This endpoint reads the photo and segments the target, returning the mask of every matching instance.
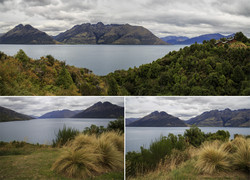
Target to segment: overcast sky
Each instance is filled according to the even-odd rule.
[[[154,111],[164,111],[183,120],[187,120],[200,114],[206,111],[215,110],[215,109],[222,110],[229,108],[232,110],[245,109],[250,109],[250,97],[224,96],[214,96],[208,97],[205,96],[201,97],[126,97],[125,101],[126,103],[126,118],[135,117],[133,118],[143,117],[149,114]]]
[[[38,0],[0,0],[0,33],[6,32],[18,24],[30,24],[36,28],[46,32],[50,35],[55,35],[68,29],[77,24],[102,22],[105,24],[115,23],[122,24],[127,23],[133,25],[138,25],[146,27],[159,37],[170,35],[185,35],[191,37],[203,34],[212,33],[219,33],[230,34],[236,32],[241,31],[250,37],[250,4],[249,0],[125,0]]]
[[[100,101],[103,102],[108,101],[112,103],[120,106],[124,106],[124,101],[123,97],[97,97],[71,96],[65,97],[47,96],[35,96],[31,97],[0,97],[0,106],[1,106],[5,107],[23,114],[30,115],[40,116],[48,112],[53,111],[66,109],[73,110],[83,110],[87,108]]]

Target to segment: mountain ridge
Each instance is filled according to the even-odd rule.
[[[129,127],[185,127],[187,126],[183,121],[178,118],[166,113],[167,112],[161,111],[162,112],[156,111],[155,111],[151,113],[138,120],[127,125]]]
[[[66,109],[62,110],[59,110],[48,112],[39,117],[39,119],[48,118],[70,118],[75,115],[81,112],[81,110],[77,110],[73,111]]]
[[[28,24],[27,25],[19,24],[12,29],[1,36],[0,37],[0,44],[55,44],[55,41],[48,35],[46,33],[39,30],[35,28]]]
[[[16,121],[28,120],[33,119],[32,117],[24,114],[22,114],[8,108],[7,108],[0,106],[0,122]]]
[[[215,33],[211,34],[205,34],[198,36],[194,36],[196,37],[189,38],[185,36],[170,36],[162,37],[161,39],[168,43],[175,45],[176,44],[180,44],[187,45],[194,44],[196,42],[200,44],[205,40],[209,41],[209,40],[213,39],[218,40],[222,38],[228,38],[235,35],[236,34],[231,34],[226,36],[219,33]]]
[[[250,109],[243,109],[233,110],[233,111],[228,108],[227,108],[223,110],[213,110],[204,112],[201,114],[197,116],[186,121],[187,124],[192,125],[211,127],[250,127]]]
[[[107,102],[102,102],[100,101],[79,113],[71,117],[74,118],[118,118],[122,116],[123,118],[124,114],[124,107],[118,106],[106,101]]]

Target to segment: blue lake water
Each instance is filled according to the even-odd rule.
[[[116,70],[123,69],[127,70],[130,67],[139,66],[143,64],[149,63],[160,58],[164,56],[169,52],[174,50],[178,50],[187,45],[10,45],[0,44],[0,51],[1,51],[9,55],[15,55],[19,49],[23,49],[29,57],[36,59],[49,54],[57,59],[62,61],[66,61],[66,64],[73,65],[77,67],[83,67],[92,70],[95,74],[100,75],[105,75]]]
[[[21,141],[25,141],[30,143],[51,144],[53,139],[55,139],[55,135],[58,131],[58,130],[63,128],[64,124],[67,127],[71,127],[77,129],[81,131],[85,129],[85,127],[89,127],[93,124],[106,127],[108,125],[109,121],[112,121],[116,119],[84,118],[55,118],[53,119],[36,119],[24,121],[20,121],[2,122],[0,124],[0,141],[10,142],[11,141],[16,140]]]
[[[162,135],[167,137],[169,133],[173,133],[175,135],[181,134],[183,135],[186,129],[189,129],[189,127],[126,127],[126,152],[133,151],[140,151],[140,147],[143,146],[146,148],[148,148],[151,142],[157,139]],[[227,127],[226,127],[199,127],[202,131],[206,133],[210,132],[214,133],[218,131],[218,130],[222,130],[229,131],[231,137],[229,138],[233,139],[234,135],[235,134],[250,135],[250,128]]]

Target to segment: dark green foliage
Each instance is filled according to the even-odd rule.
[[[227,131],[221,130],[219,130],[215,133],[207,133],[206,136],[206,140],[210,141],[211,140],[215,140],[228,141],[230,137],[230,133]]]
[[[118,85],[115,79],[111,76],[112,77],[108,77],[108,84],[109,86],[108,91],[108,95],[117,95],[118,93]]]
[[[184,134],[184,136],[190,144],[196,147],[200,146],[205,140],[205,133],[201,131],[198,127],[194,126],[190,127],[192,128],[186,130]]]
[[[86,127],[83,132],[85,134],[90,134],[90,135],[92,134],[99,135],[103,133],[103,132],[112,131],[116,131],[122,133],[124,133],[124,120],[123,118],[119,118],[119,119],[112,121],[109,122],[107,128],[105,128],[102,126],[97,126],[92,124],[90,127]]]
[[[73,83],[73,81],[70,75],[70,74],[67,69],[66,69],[64,65],[63,65],[58,77],[58,78],[56,82],[57,85],[65,89],[68,89]]]
[[[124,120],[123,118],[119,118],[119,119],[112,121],[110,121],[107,127],[108,132],[109,131],[113,131],[111,130],[115,131],[118,131],[122,133],[124,133]]]
[[[250,86],[242,86],[243,81],[250,82],[249,70],[250,48],[240,48],[229,45],[223,46],[215,46],[215,40],[212,40],[203,44],[194,44],[189,47],[185,47],[177,51],[171,52],[164,57],[151,63],[142,65],[137,68],[131,69],[131,68],[127,71],[116,71],[108,75],[113,77],[117,83],[119,87],[118,89],[125,88],[130,95],[243,95],[248,94]],[[112,84],[117,84],[113,81],[112,79]]]
[[[107,131],[106,127],[105,129],[104,126],[97,126],[92,124],[90,127],[86,127],[83,131],[84,135],[85,134],[93,135],[92,134],[98,135],[102,134],[102,133]]]
[[[242,41],[244,43],[248,42],[248,38],[241,32],[237,32],[235,35],[235,39],[238,41]]]
[[[73,128],[69,127],[67,129],[66,125],[64,125],[62,131],[60,128],[57,134],[56,133],[56,138],[57,139],[53,140],[53,145],[52,145],[53,147],[58,146],[62,146],[66,143],[71,140],[78,134],[79,134],[79,131]]]
[[[142,147],[140,152],[128,152],[126,156],[126,164],[127,162],[126,169],[127,173],[126,171],[127,176],[135,176],[137,172],[138,173],[144,173],[148,171],[154,170],[158,164],[162,159],[163,162],[166,155],[171,155],[173,149],[180,150],[182,151],[186,149],[187,145],[187,144],[184,137],[180,135],[176,136],[172,134],[169,134],[168,137],[162,136],[158,139],[152,142],[150,145],[149,149],[144,149],[146,148]]]

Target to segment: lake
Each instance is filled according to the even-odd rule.
[[[15,55],[19,49],[23,49],[29,57],[36,59],[50,54],[57,59],[62,61],[66,61],[66,64],[73,65],[77,67],[83,67],[92,70],[94,74],[101,75],[105,75],[116,70],[123,69],[127,70],[130,67],[139,66],[146,63],[149,63],[160,58],[164,56],[169,52],[174,50],[178,50],[187,45],[8,45],[0,44],[0,51],[1,51],[8,55]]]
[[[170,133],[172,133],[175,135],[181,134],[183,135],[186,129],[189,129],[189,127],[126,127],[126,152],[133,151],[140,151],[140,147],[143,146],[146,148],[148,148],[151,142],[160,137],[160,135],[166,136]],[[226,127],[199,127],[202,131],[206,133],[210,132],[214,133],[218,131],[218,130],[222,130],[229,131],[231,137],[229,138],[233,139],[234,135],[235,134],[250,135],[250,128],[227,127]]]
[[[108,125],[109,121],[112,121],[116,119],[110,119],[82,118],[55,118],[53,119],[36,119],[24,121],[20,121],[2,122],[0,124],[0,141],[10,142],[11,141],[15,140],[22,141],[26,140],[25,141],[30,143],[51,144],[53,139],[55,139],[55,135],[58,131],[58,130],[63,128],[63,127],[65,123],[66,127],[71,127],[77,129],[81,131],[85,129],[85,127],[90,127],[92,123],[93,124],[106,127]]]

